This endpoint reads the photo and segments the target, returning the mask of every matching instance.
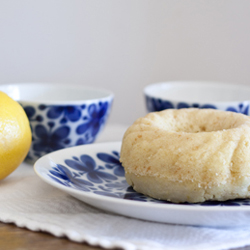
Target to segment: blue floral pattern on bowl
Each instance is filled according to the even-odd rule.
[[[77,145],[88,144],[94,142],[107,120],[111,107],[113,98],[105,99],[107,100],[92,102],[82,105],[49,105],[41,104],[36,106],[23,103],[21,103],[29,119],[32,132],[32,143],[31,148],[26,158],[29,161],[33,162],[42,156],[53,151]]]
[[[144,202],[162,204],[174,204],[170,202],[157,200],[136,192],[126,182],[124,170],[119,161],[119,152],[114,149],[108,153],[106,152],[98,152],[94,155],[82,154],[77,156],[73,156],[70,158],[64,159],[64,164],[56,164],[49,170],[47,175],[54,181],[61,185],[77,190],[94,194],[122,199]],[[223,202],[215,201],[207,201],[203,203],[196,204],[184,203],[179,205],[198,206],[250,206],[250,200],[246,199],[237,199]]]
[[[247,115],[249,115],[249,103],[247,102],[243,102],[235,103],[235,105],[228,105],[220,106],[213,104],[208,104],[210,103],[204,104],[193,103],[179,102],[174,102],[167,100],[165,100],[158,98],[151,97],[146,95],[145,97],[146,99],[146,105],[148,112],[163,111],[161,110],[170,109],[193,108],[197,108],[206,109],[204,108],[216,109],[240,113]]]

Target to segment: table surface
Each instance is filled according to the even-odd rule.
[[[83,244],[72,242],[65,238],[58,238],[51,235],[47,233],[30,231],[26,229],[17,227],[13,224],[8,224],[0,223],[0,248],[4,245],[4,249],[13,250],[53,250],[57,249],[64,250],[73,250],[71,249],[78,250],[104,250],[99,247],[95,247],[82,243]],[[233,250],[250,250],[250,245],[242,248],[236,248]]]
[[[0,249],[2,249],[1,246],[4,246],[4,249],[13,250],[17,250],[15,249],[22,250],[53,250],[57,249],[64,250],[72,250],[70,249],[79,250],[98,250],[103,248],[93,247],[83,243],[84,244],[75,243],[65,238],[58,238],[46,233],[29,231],[29,230],[15,226],[14,224],[10,224],[0,223]]]

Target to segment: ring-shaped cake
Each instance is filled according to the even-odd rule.
[[[144,117],[136,120],[133,125],[128,128],[123,137],[120,156],[120,160],[125,170],[126,180],[136,191],[157,199],[166,200],[177,203],[189,202],[194,203],[203,202],[207,200],[215,200],[222,201],[239,198],[250,198],[250,117],[238,113],[222,111],[210,109],[190,109],[172,109],[150,113]]]

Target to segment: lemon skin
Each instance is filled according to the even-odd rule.
[[[6,94],[0,91],[0,181],[6,177],[16,169],[22,162],[25,158],[28,152],[31,145],[32,136],[28,118],[27,117],[25,112],[19,103],[15,101]]]

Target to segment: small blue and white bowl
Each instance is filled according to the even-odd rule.
[[[12,98],[20,103],[24,109],[29,119],[32,132],[32,144],[26,160],[32,163],[45,154],[61,149],[73,146],[93,143],[102,130],[110,113],[111,108],[114,96],[110,91],[80,86],[45,83],[23,83],[19,84],[10,84],[0,85],[0,90],[6,93]]]
[[[144,88],[144,93],[146,100],[146,106],[148,112],[160,111],[166,109],[196,108],[209,108],[240,113],[247,115],[249,115],[250,95],[250,88],[246,86],[222,83],[212,82],[184,81],[173,81],[171,82],[163,82],[149,85]]]

